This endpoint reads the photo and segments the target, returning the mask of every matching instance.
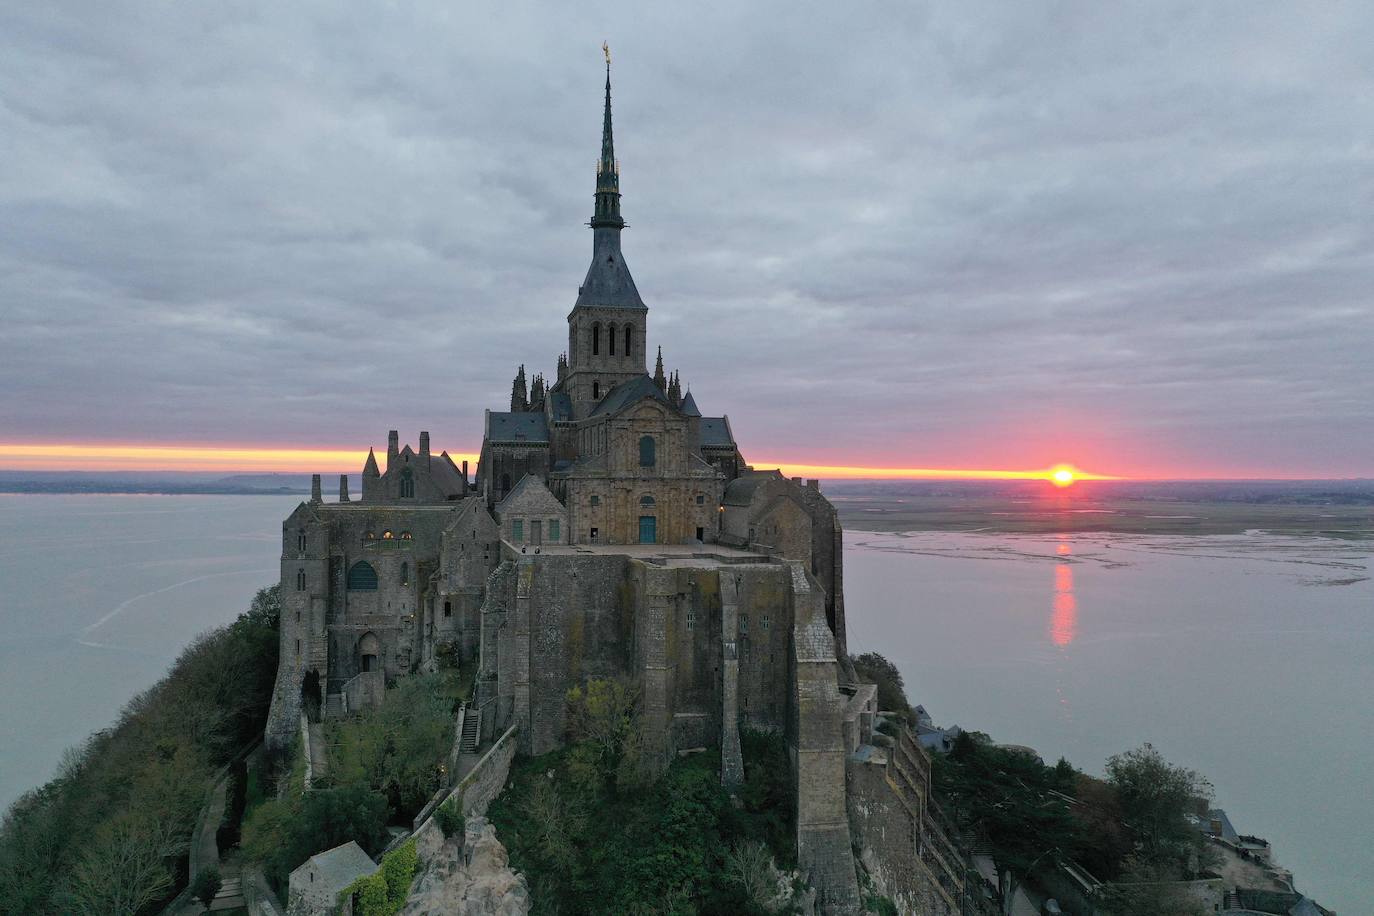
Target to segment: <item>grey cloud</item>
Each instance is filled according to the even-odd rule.
[[[616,122],[627,220],[626,254],[651,310],[651,334],[708,411],[728,410],[749,454],[773,459],[922,466],[1029,466],[1064,458],[1103,470],[1374,475],[1371,277],[1371,77],[1366,66],[1374,15],[1358,4],[1268,8],[1239,4],[1158,4],[1127,10],[1086,3],[994,7],[727,5],[693,10],[517,5],[489,15],[438,2],[371,7],[320,2],[283,5],[19,5],[0,14],[0,385],[0,439],[212,441],[331,446],[377,442],[386,427],[430,428],[444,448],[475,449],[482,407],[502,404],[516,363],[551,372],[589,250],[588,218],[599,127],[601,38],[614,47]]]

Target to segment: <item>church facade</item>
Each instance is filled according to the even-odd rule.
[[[739,453],[728,416],[705,416],[657,349],[651,375],[649,315],[623,256],[619,166],[614,153],[608,65],[592,227],[592,260],[567,319],[568,346],[550,379],[518,368],[507,410],[487,410],[476,473],[431,449],[424,431],[415,450],[390,432],[384,467],[370,451],[357,500],[342,477],[337,500],[325,501],[318,476],[311,496],[283,522],[281,661],[267,738],[278,747],[294,740],[302,715],[331,718],[376,703],[389,683],[452,658],[477,663],[474,742],[481,745],[515,728],[521,752],[543,754],[564,740],[566,691],[592,677],[630,677],[640,685],[646,747],[664,766],[678,751],[720,747],[724,784],[741,781],[740,728],[768,729],[786,736],[797,777],[799,856],[825,912],[857,912],[858,890],[846,801],[846,758],[871,710],[871,692],[856,691],[845,635],[841,525],[817,483],[750,468]]]

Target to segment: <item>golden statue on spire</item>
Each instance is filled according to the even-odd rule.
[[[609,66],[611,59],[609,48],[607,42],[603,41],[602,49],[605,57],[606,64]]]

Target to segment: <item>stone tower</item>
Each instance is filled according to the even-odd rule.
[[[564,386],[581,416],[618,384],[644,375],[647,311],[621,252],[621,232],[627,226],[620,213],[619,172],[613,142],[610,84],[610,66],[608,54],[606,76],[601,155],[597,167],[594,214],[588,224],[594,232],[592,261],[568,319],[569,340],[567,377]]]

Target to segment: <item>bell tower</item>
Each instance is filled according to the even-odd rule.
[[[647,308],[641,299],[621,251],[621,234],[626,225],[620,211],[619,170],[613,144],[609,48],[603,44],[606,63],[606,73],[601,154],[597,163],[594,213],[588,224],[593,230],[593,258],[569,318],[568,371],[560,387],[572,398],[576,416],[586,416],[615,385],[645,374]]]

